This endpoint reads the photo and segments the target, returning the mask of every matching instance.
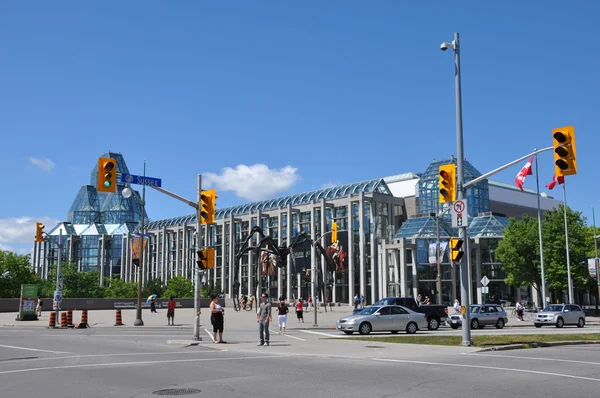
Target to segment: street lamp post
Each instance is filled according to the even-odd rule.
[[[457,199],[464,199],[465,195],[463,184],[464,184],[464,166],[462,108],[461,87],[460,50],[459,32],[454,33],[454,39],[451,43],[445,42],[441,44],[441,50],[446,51],[449,47],[454,51],[455,69],[455,91],[456,113],[456,130],[457,152]],[[469,244],[466,225],[460,228],[459,238],[464,241],[464,247],[465,255],[461,261],[461,304],[467,308],[463,316],[462,327],[462,340],[461,345],[468,346],[472,345],[471,338],[470,311],[469,282],[468,274],[470,261]]]
[[[595,263],[596,275],[598,291],[598,296],[596,300],[596,315],[600,315],[599,313],[598,300],[600,300],[600,267],[598,254],[598,250],[597,239],[598,237],[596,233],[595,212],[594,206],[592,206],[593,224],[594,229],[593,232],[594,241],[595,257]]]

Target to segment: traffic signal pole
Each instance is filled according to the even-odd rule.
[[[193,341],[201,341],[200,332],[200,291],[203,273],[200,269],[195,269],[194,276],[195,281],[194,286],[194,313],[195,317],[194,320]],[[202,180],[200,173],[197,177],[197,201],[196,228],[195,251],[196,253],[201,250],[202,241],[201,210]]]

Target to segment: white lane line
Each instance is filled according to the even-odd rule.
[[[205,328],[204,331],[205,329],[205,331],[209,336],[213,342],[214,344],[215,340],[212,334],[209,330]]]
[[[570,363],[584,364],[593,365],[600,365],[600,362],[593,362],[574,360],[559,359],[551,358],[529,357],[520,356],[502,355],[498,355],[479,353],[463,353],[463,355],[483,356],[503,358],[519,359],[523,359],[541,361],[563,362]]]
[[[328,337],[337,338],[343,338],[344,336],[339,335],[335,335],[322,332],[311,331],[307,330],[298,330],[301,332],[311,334],[320,335]]]
[[[202,358],[190,359],[170,360],[148,361],[107,363],[85,364],[45,367],[0,371],[0,375],[16,373],[35,372],[46,370],[55,370],[62,369],[83,368],[104,367],[125,366],[141,366],[158,364],[171,363],[200,362],[223,361],[253,359],[269,359],[290,357],[288,355],[267,355],[263,356],[252,356],[244,357],[222,358]]]
[[[135,353],[124,353],[102,354],[77,355],[63,356],[56,356],[35,358],[35,361],[53,360],[72,359],[94,358],[98,357],[137,356],[165,355],[197,355],[199,351],[165,351],[163,352]],[[20,362],[25,361],[31,362],[31,359],[18,359],[16,360],[11,360],[10,363]]]
[[[564,374],[531,370],[527,369],[521,369],[498,367],[478,365],[447,363],[432,362],[408,360],[377,358],[372,358],[373,361],[414,364],[419,364],[433,366],[455,367],[464,368],[470,368],[492,370],[498,370],[511,372],[526,373],[548,376],[555,376],[559,377],[591,381],[600,382],[600,379]]]
[[[290,338],[295,339],[296,339],[300,341],[305,341],[307,340],[298,337],[286,334],[284,334],[282,335]],[[270,329],[269,329],[272,334],[275,334],[276,332]]]
[[[29,351],[45,352],[50,353],[64,354],[68,354],[70,352],[57,351],[45,350],[41,349],[37,349],[25,347],[16,346],[8,345],[0,345],[0,347],[17,349]]]

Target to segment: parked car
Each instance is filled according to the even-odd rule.
[[[427,320],[425,315],[401,306],[389,305],[380,306],[374,305],[364,309],[357,314],[343,317],[338,320],[336,324],[337,329],[349,335],[355,332],[366,335],[372,332],[388,331],[392,333],[398,333],[401,329],[412,335],[421,329],[427,328]]]
[[[565,325],[577,325],[577,327],[582,328],[585,326],[585,314],[580,306],[572,304],[552,304],[545,307],[542,311],[535,314],[534,324],[537,328],[541,328],[544,325],[554,325],[558,328],[561,328]]]
[[[481,329],[487,326],[494,326],[499,329],[503,328],[508,320],[507,314],[502,306],[495,304],[486,304],[484,305],[471,305],[470,307],[471,329]],[[456,329],[462,325],[462,314],[451,314],[448,319],[448,324],[451,328]]]
[[[374,306],[391,305],[398,305],[409,309],[415,312],[426,315],[428,324],[427,327],[430,330],[437,330],[442,323],[446,322],[447,316],[447,306],[430,304],[419,306],[413,297],[392,297],[390,298],[385,298],[381,299],[374,304]],[[361,309],[353,310],[353,314],[357,314],[360,313]]]

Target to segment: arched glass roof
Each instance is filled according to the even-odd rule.
[[[426,216],[411,218],[404,222],[399,230],[394,237],[395,239],[402,238],[414,239],[423,238],[431,238],[437,236],[437,224],[435,215]],[[442,219],[439,220],[439,228],[440,238],[448,238],[458,236],[458,233]]]
[[[469,237],[474,238],[504,238],[503,230],[508,226],[508,218],[488,213],[474,218],[470,225],[468,232]]]
[[[300,205],[309,203],[314,200],[327,199],[334,199],[346,197],[352,194],[357,194],[361,192],[369,193],[374,192],[391,195],[392,194],[387,185],[382,178],[375,179],[316,190],[303,193],[294,194],[282,197],[219,209],[215,212],[215,219],[221,219],[241,215],[248,214],[262,210],[270,210],[285,207],[289,204],[294,205]],[[185,216],[151,222],[144,228],[153,229],[157,229],[177,225],[181,225],[185,222],[190,223],[196,223],[196,216],[193,214]]]

